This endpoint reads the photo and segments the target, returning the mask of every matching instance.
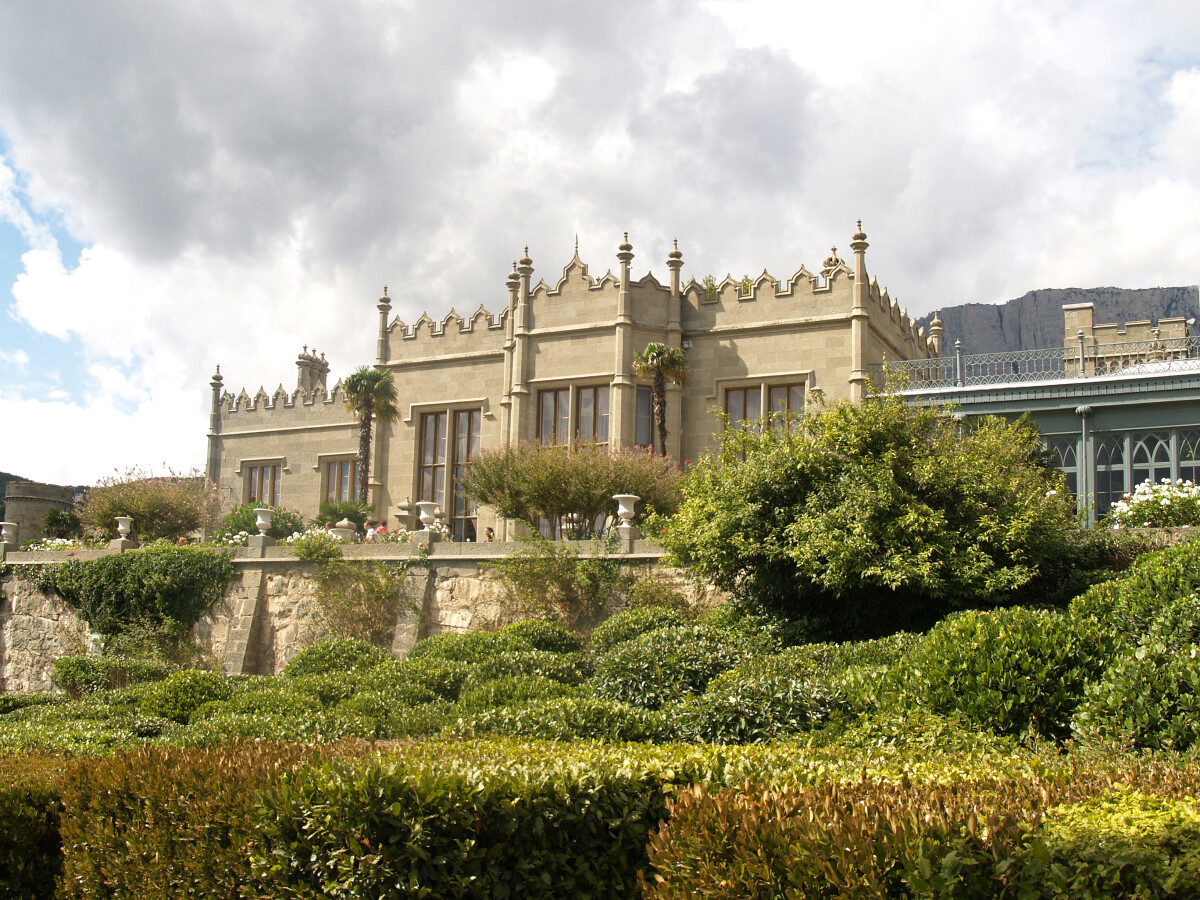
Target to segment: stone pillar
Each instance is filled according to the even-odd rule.
[[[513,326],[513,351],[509,444],[519,443],[525,427],[525,419],[529,416],[530,392],[528,385],[529,345],[529,321],[530,279],[534,270],[527,246],[518,266],[519,280],[515,320]]]
[[[223,393],[223,379],[218,365],[210,383],[211,391],[210,425],[208,435],[208,450],[206,468],[206,475],[209,481],[215,484],[219,484],[221,455],[220,449],[221,415],[221,400]]]
[[[379,312],[379,331],[377,343],[377,364],[382,365],[388,361],[390,351],[388,337],[388,320],[391,307],[386,285],[376,307]]]
[[[683,258],[676,239],[668,256],[667,264],[670,270],[670,293],[666,346],[682,349],[680,270],[683,264]],[[681,465],[682,443],[682,409],[683,389],[681,385],[673,381],[666,385],[666,411],[668,435],[666,452]]]
[[[521,285],[515,260],[507,281],[508,299],[504,325],[505,329],[504,346],[503,391],[501,401],[500,429],[502,446],[508,447],[513,443],[512,428],[512,398],[514,355],[514,321],[518,299],[518,290]]]
[[[633,359],[632,310],[630,282],[630,264],[634,256],[627,232],[623,242],[619,245],[617,257],[620,263],[620,289],[618,297],[617,315],[614,326],[615,338],[614,375],[611,383],[610,414],[611,418],[610,445],[616,449],[633,444],[636,410],[635,385],[631,373]]]
[[[851,247],[854,253],[855,267],[851,321],[852,368],[849,379],[850,385],[850,397],[853,402],[861,402],[866,393],[866,386],[869,376],[866,370],[865,357],[866,343],[869,331],[869,321],[868,300],[870,288],[865,262],[865,254],[868,244],[859,219],[858,229],[852,237]]]

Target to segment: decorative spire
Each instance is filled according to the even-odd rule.
[[[211,383],[214,388],[220,386],[223,381],[223,377],[220,372],[220,366],[217,364]]]
[[[852,236],[851,248],[857,253],[865,250],[868,245],[866,240],[867,236],[862,229],[862,222],[860,218],[857,223],[858,229]]]
[[[628,232],[624,232],[624,241],[619,245],[617,257],[622,263],[627,265],[634,257],[632,250],[632,246],[629,242],[628,236]]]
[[[678,240],[674,239],[673,244],[673,248],[668,254],[668,259],[667,264],[670,269],[677,270],[683,266],[683,254],[678,248]]]
[[[519,262],[519,266],[517,270],[521,276],[527,276],[531,275],[533,271],[532,260],[529,255],[529,248],[527,244],[524,249],[524,255]]]
[[[575,254],[578,255],[579,246],[579,242],[578,233],[575,233]]]
[[[826,278],[834,271],[840,267],[844,266],[844,262],[837,254],[837,248],[835,246],[831,248],[831,254],[823,261],[821,274]]]
[[[519,277],[517,269],[517,262],[513,260],[512,268],[506,280],[506,285],[510,291],[515,291],[519,284]]]

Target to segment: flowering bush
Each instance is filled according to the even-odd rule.
[[[94,549],[104,546],[103,542],[90,541],[73,538],[47,538],[27,542],[22,545],[22,551],[63,551],[79,549]]]
[[[230,536],[239,536],[244,532],[247,536],[258,534],[256,504],[252,503],[237,504],[221,521],[217,527],[217,543]],[[303,529],[304,521],[302,516],[298,511],[274,506],[271,513],[270,525],[267,531],[269,537],[280,539]],[[232,546],[246,546],[245,540]]]
[[[246,547],[248,544],[250,533],[246,531],[240,531],[235,533],[226,531],[220,531],[213,537],[209,543],[226,547]]]
[[[327,533],[321,529],[312,529],[304,532],[297,532],[284,539],[283,543],[291,545],[296,556],[301,559],[317,561],[324,561],[342,557],[340,546],[343,540],[331,533]]]
[[[143,541],[165,538],[173,540],[214,524],[219,505],[216,487],[199,471],[181,474],[170,471],[165,475],[158,475],[150,470],[135,468],[103,479],[90,490],[80,510],[83,519],[106,531],[108,538],[117,538],[116,516],[132,516],[136,536]]]
[[[1137,486],[1132,494],[1127,494],[1110,509],[1108,520],[1112,527],[1181,527],[1200,526],[1200,487],[1190,481],[1179,480],[1174,483],[1165,478],[1157,485],[1148,480]]]

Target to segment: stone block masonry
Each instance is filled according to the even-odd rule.
[[[266,558],[235,558],[236,572],[223,597],[194,626],[191,633],[200,646],[209,650],[226,674],[279,674],[299,651],[324,636],[324,627],[317,597],[316,564],[298,560],[284,547],[271,547]],[[511,604],[490,563],[522,548],[523,544],[497,542],[483,545],[434,543],[427,559],[414,561],[415,549],[409,545],[385,545],[350,548],[347,557],[406,566],[401,605],[391,649],[396,656],[404,656],[419,639],[438,633],[495,630],[529,615]],[[0,691],[51,691],[54,659],[84,653],[98,642],[70,607],[59,598],[42,594],[23,570],[29,566],[67,560],[67,553],[17,553],[9,555],[10,573],[0,578]],[[624,561],[641,572],[657,569],[664,551],[647,541],[635,541]],[[723,602],[724,597],[711,589],[699,591],[678,571],[673,575],[693,603],[708,606]]]

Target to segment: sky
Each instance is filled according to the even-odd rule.
[[[211,375],[219,363],[228,390],[295,389],[295,358],[304,346],[326,353],[336,378],[374,360],[378,297],[386,284],[400,319],[504,307],[506,275],[527,244],[539,277],[553,284],[575,249],[597,276],[611,267],[625,231],[634,247],[634,277],[652,271],[665,282],[672,238],[684,253],[683,278],[817,270],[832,245],[846,250],[859,218],[868,236],[867,268],[913,316],[963,302],[1000,302],[1043,287],[1195,285],[1200,257],[1200,3],[1160,2],[755,0],[558,2],[367,0],[326,1],[6,0],[0,6],[0,470],[53,483],[83,484],[136,467],[185,472],[204,465]]]

